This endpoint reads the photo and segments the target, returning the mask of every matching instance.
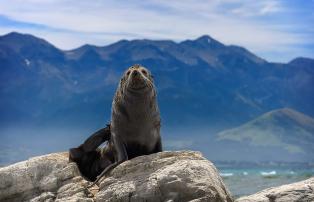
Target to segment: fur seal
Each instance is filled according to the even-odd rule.
[[[70,160],[76,162],[83,175],[93,181],[98,174],[94,184],[104,175],[122,162],[135,157],[160,152],[162,151],[162,146],[160,132],[161,121],[160,114],[157,102],[157,95],[152,75],[146,68],[140,65],[133,65],[125,71],[121,79],[113,99],[111,117],[111,123],[107,127],[96,132],[79,147],[70,149]],[[105,141],[109,143],[100,151],[96,148]]]

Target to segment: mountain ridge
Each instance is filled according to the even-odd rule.
[[[84,44],[79,46],[75,48],[67,49],[61,49],[55,46],[50,42],[44,39],[45,38],[38,37],[34,35],[26,33],[22,33],[14,31],[10,32],[2,35],[0,35],[0,40],[2,39],[6,40],[9,38],[19,38],[24,37],[23,39],[29,38],[33,39],[40,40],[44,43],[48,44],[56,49],[57,49],[63,52],[71,52],[75,50],[81,49],[85,47],[99,48],[103,49],[104,48],[113,46],[121,43],[132,42],[145,42],[145,41],[149,42],[170,43],[180,45],[178,44],[183,44],[189,42],[203,42],[207,40],[210,40],[222,46],[230,47],[245,51],[256,56],[256,55],[252,53],[252,52],[241,46],[233,45],[235,44],[226,45],[220,42],[213,38],[209,35],[202,35],[194,39],[189,39],[176,42],[170,39],[157,40],[147,39],[135,39],[131,40],[123,39],[117,41],[106,45],[102,45]],[[314,61],[314,58],[310,58],[298,56],[298,57],[292,59],[287,63],[292,63],[296,60],[309,60]],[[265,61],[267,60],[263,59],[261,59]]]
[[[180,140],[179,147],[189,145],[195,150],[202,150],[207,156],[216,160],[256,160],[254,153],[258,152],[260,160],[278,160],[278,156],[283,157],[282,161],[314,161],[311,157],[303,154],[310,149],[304,143],[282,142],[278,136],[273,146],[262,146],[250,145],[246,142],[225,141],[219,145],[214,139],[217,132],[239,126],[274,109],[289,108],[314,117],[314,66],[311,59],[297,58],[288,63],[273,63],[261,58],[242,47],[231,45],[226,45],[207,36],[203,36],[196,39],[177,42],[166,40],[122,40],[107,46],[86,45],[69,51],[60,50],[45,40],[32,36],[15,33],[10,35],[9,40],[0,36],[0,131],[0,143],[13,145],[0,145],[15,149],[17,144],[23,149],[26,142],[52,142],[57,141],[49,151],[67,144],[72,147],[85,139],[88,134],[104,126],[110,119],[111,105],[113,96],[120,78],[126,68],[134,64],[140,64],[150,69],[153,74],[158,93],[158,100],[161,113],[164,140],[174,140],[172,145],[176,146],[176,139]],[[293,123],[295,127],[300,129],[302,138],[306,140],[305,125],[297,125],[295,120],[289,118],[290,110],[283,110],[281,122]],[[298,113],[293,112],[291,117],[298,120]],[[236,157],[233,151],[226,148],[234,148],[238,153]],[[306,122],[302,114],[301,124]],[[17,153],[21,157],[28,154]],[[13,37],[19,38],[16,42]],[[36,153],[32,148],[30,152]],[[312,138],[308,141],[312,144]]]
[[[185,40],[177,43],[170,40],[121,40],[115,43],[104,46],[84,45],[78,48],[66,51],[57,48],[43,39],[27,34],[21,34],[14,32],[0,37],[0,63],[5,67],[2,74],[1,91],[1,97],[9,100],[5,103],[0,103],[4,106],[12,100],[24,99],[19,95],[13,95],[20,91],[30,92],[35,99],[28,103],[33,109],[37,106],[44,106],[48,111],[53,108],[52,112],[40,112],[44,115],[61,112],[62,105],[74,105],[66,101],[73,99],[79,106],[88,104],[82,100],[96,101],[95,105],[100,106],[104,99],[109,100],[115,89],[119,78],[125,68],[135,63],[140,63],[149,68],[156,76],[157,86],[160,90],[160,103],[165,111],[174,110],[170,113],[166,113],[167,123],[175,118],[175,111],[183,111],[179,108],[185,108],[186,112],[183,119],[188,122],[200,116],[206,122],[219,122],[224,119],[228,122],[243,122],[272,109],[288,106],[292,106],[303,112],[308,111],[314,116],[314,110],[310,103],[314,95],[313,90],[309,85],[313,83],[312,66],[306,62],[305,66],[294,64],[301,59],[293,60],[288,64],[271,63],[259,57],[242,47],[224,44],[207,35],[199,37],[194,40]],[[18,37],[19,46],[27,45],[21,49],[16,49],[16,42],[11,38]],[[198,93],[202,93],[203,99],[195,102],[194,98]],[[188,114],[195,110],[199,116],[192,117]],[[308,78],[300,84],[296,85],[303,77]],[[53,99],[60,106],[51,106]],[[90,96],[92,92],[99,95],[93,98]],[[29,46],[30,40],[33,45],[37,40],[38,44]],[[4,107],[6,114],[12,113]],[[54,92],[52,96],[48,99],[50,92]],[[107,109],[101,113],[109,114]],[[231,114],[240,114],[239,118]],[[303,98],[298,93],[301,89]],[[21,83],[18,90],[17,83]],[[105,101],[110,108],[109,101]],[[5,89],[11,89],[10,93]],[[290,94],[292,98],[286,98]],[[88,115],[93,116],[90,111]],[[277,86],[278,90],[272,86]],[[32,106],[31,102],[36,103]],[[178,107],[178,99],[180,103]],[[20,107],[10,106],[16,108]]]

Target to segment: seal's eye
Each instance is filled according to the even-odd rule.
[[[143,69],[143,70],[140,71],[145,75],[147,75],[147,71]]]
[[[128,77],[130,75],[131,71],[127,71],[126,75],[127,74]]]

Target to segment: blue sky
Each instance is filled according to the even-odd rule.
[[[177,41],[196,38],[206,34],[226,44],[234,44],[243,46],[260,56],[270,61],[286,62],[298,56],[304,56],[314,58],[314,0],[194,0],[131,0],[127,1],[117,0],[96,0],[90,1],[74,0],[0,0],[0,36],[12,31],[32,34],[44,38],[61,49],[72,49],[87,43],[100,46],[109,44],[122,39],[136,39],[140,38],[157,39],[169,39]]]

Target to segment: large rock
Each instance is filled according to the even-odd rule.
[[[109,175],[101,180],[99,188],[96,186],[88,188],[89,182],[82,178],[75,164],[69,163],[67,153],[59,153],[38,157],[6,167],[0,169],[0,201],[195,201],[232,201],[230,194],[226,188],[214,165],[197,152],[181,151],[183,152],[163,152],[146,156],[141,156],[125,162],[114,169]]]
[[[143,157],[139,157],[129,161],[125,162],[120,166],[113,170],[110,177],[105,178],[100,184],[100,190],[96,195],[96,200],[121,201],[196,201],[232,201],[230,195],[225,186],[217,170],[213,164],[207,160],[198,152],[163,152]]]
[[[255,194],[248,196],[242,197],[236,200],[236,202],[310,202],[314,201],[314,177],[311,178],[300,182],[299,182],[281,186],[273,188],[269,188]]]
[[[80,200],[84,201],[88,201],[92,195],[86,187],[88,182],[81,177],[77,167],[74,163],[68,163],[68,153],[58,153],[32,158],[29,160],[14,164],[0,169],[0,201],[35,201],[76,201]]]

